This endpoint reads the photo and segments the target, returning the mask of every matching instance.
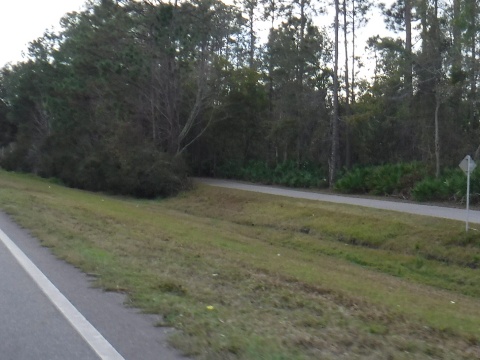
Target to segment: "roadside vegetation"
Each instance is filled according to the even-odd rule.
[[[387,164],[375,166],[357,166],[349,170],[344,170],[339,173],[339,179],[335,182],[334,190],[341,193],[350,194],[363,194],[392,197],[423,202],[428,201],[439,202],[462,203],[466,202],[466,176],[460,168],[446,168],[441,172],[439,177],[434,177],[434,170],[421,162]],[[215,176],[224,178],[248,181],[257,183],[277,185],[300,188],[310,188],[323,189],[328,186],[326,170],[309,162],[298,164],[292,160],[274,165],[258,161],[251,161],[244,165],[234,162],[230,162],[218,168]],[[480,166],[472,172],[470,199],[472,203],[477,203],[480,199]]]
[[[70,187],[145,198],[172,196],[189,187],[187,176],[221,176],[296,187],[333,187],[345,169],[354,169],[338,186],[343,192],[362,191],[423,199],[463,199],[456,184],[457,174],[439,174],[442,167],[453,169],[466,154],[480,154],[479,28],[480,20],[479,2],[474,0],[391,0],[389,6],[373,0],[315,1],[187,0],[176,2],[161,0],[88,0],[80,10],[65,14],[60,23],[29,43],[24,60],[0,67],[0,168],[58,179]],[[370,19],[376,19],[377,35],[357,37]]]
[[[463,224],[457,222],[349,206],[335,205],[217,188],[201,185],[177,197],[164,200],[139,200],[115,197],[66,188],[49,181],[1,171],[0,176],[0,208],[29,230],[57,255],[95,277],[95,284],[109,291],[118,291],[127,294],[127,304],[164,317],[159,326],[175,327],[178,331],[171,338],[172,344],[195,359],[470,359],[480,358],[480,273],[480,233],[473,231],[465,235]]]
[[[244,165],[237,162],[231,161],[219,167],[215,175],[223,178],[242,180],[266,184],[280,185],[292,187],[315,188],[324,188],[328,186],[326,172],[320,167],[310,162],[304,162],[299,164],[293,161],[286,161],[273,166],[265,162],[257,161],[251,161]]]
[[[369,194],[383,196],[391,196],[419,201],[466,202],[466,176],[460,168],[449,168],[440,173],[439,177],[433,176],[433,171],[420,162],[408,163],[388,164],[380,166],[357,167],[345,173],[335,184],[335,189],[343,193],[358,194]],[[471,201],[475,203],[480,200],[480,168],[476,168],[471,175]]]

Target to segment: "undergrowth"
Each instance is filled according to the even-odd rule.
[[[467,178],[461,169],[444,169],[439,178],[435,178],[431,170],[421,162],[389,164],[379,166],[363,167],[357,167],[347,172],[335,183],[335,189],[340,192],[347,193],[368,194],[384,196],[392,196],[419,201],[432,201],[465,202],[466,198],[466,186]],[[480,168],[476,168],[471,175],[470,197],[471,203],[478,203],[480,199]]]
[[[443,172],[439,178],[429,177],[417,183],[412,192],[413,198],[418,201],[435,201],[438,200],[443,201],[466,202],[467,183],[467,176],[459,169],[448,169]],[[480,169],[477,167],[471,175],[470,182],[470,201],[477,204],[480,200]]]
[[[280,185],[291,187],[308,188],[312,187],[319,188],[327,187],[327,177],[324,169],[309,162],[305,162],[299,163],[292,161],[283,162],[273,166],[261,161],[250,161],[245,166],[232,162],[226,164],[218,168],[217,175],[225,178],[249,181],[258,183]]]
[[[417,182],[425,178],[428,174],[424,165],[418,162],[410,163],[388,164],[380,166],[364,167],[357,167],[348,172],[336,182],[335,187],[338,191],[346,193],[367,193],[384,196],[387,195],[394,195],[402,197],[410,197],[412,190]]]

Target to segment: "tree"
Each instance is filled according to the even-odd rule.
[[[265,21],[269,21],[270,25],[269,32],[269,43],[270,41],[270,37],[273,35],[275,27],[275,23],[279,17],[285,12],[286,7],[283,0],[260,0],[264,7],[263,14],[263,18]],[[270,117],[273,118],[273,98],[274,96],[273,91],[274,87],[273,80],[273,71],[272,52],[267,50],[264,58],[264,62],[267,72],[268,81],[269,85],[269,103]],[[268,49],[268,42],[267,47]]]
[[[152,197],[176,192],[185,185],[186,175],[181,163],[157,147],[145,134],[142,121],[138,115],[137,88],[143,78],[144,63],[136,37],[139,32],[138,24],[133,21],[142,11],[142,4],[126,1],[105,1],[89,2],[85,11],[70,14],[62,20],[63,29],[59,35],[47,35],[31,44],[29,61],[13,67],[4,82],[9,104],[9,116],[18,129],[15,139],[14,151],[1,161],[8,168],[32,171],[48,177],[57,177],[72,186],[95,190],[106,190],[121,193]]]
[[[357,162],[370,165],[402,161],[410,161],[415,160],[418,153],[419,144],[416,137],[418,124],[407,116],[403,75],[404,77],[404,44],[401,39],[383,38],[377,36],[369,39],[368,44],[376,59],[375,79],[373,84],[365,86],[365,90],[355,105],[351,120],[352,124],[353,153],[357,154]]]
[[[465,36],[465,39],[467,43],[467,50],[469,58],[468,64],[469,92],[468,96],[470,104],[470,122],[472,123],[478,120],[477,96],[478,66],[477,52],[478,32],[478,4],[476,0],[465,0],[465,11],[467,24]]]
[[[355,104],[356,98],[356,89],[357,91],[356,82],[356,71],[358,59],[356,55],[356,37],[357,31],[367,24],[368,20],[367,15],[374,3],[369,0],[351,0],[351,16],[352,42],[352,52],[351,61],[352,65],[351,70],[352,77],[351,86],[351,102]]]
[[[248,45],[248,62],[250,69],[255,69],[257,66],[255,59],[256,45],[256,12],[258,5],[258,0],[243,0],[242,5],[243,3],[244,10],[246,14],[246,22],[248,37],[249,38]]]
[[[218,173],[218,169],[230,166],[241,167],[246,166],[251,161],[268,160],[268,102],[267,91],[261,81],[261,75],[248,67],[236,68],[230,66],[223,70],[224,86],[219,101],[222,105],[212,110],[213,122],[199,141],[192,145],[189,155],[196,173],[204,175],[213,175]]]
[[[350,93],[349,70],[348,43],[348,33],[347,10],[347,0],[343,0],[343,29],[344,39],[345,69],[345,115],[346,119],[345,124],[345,167],[350,168],[351,155],[350,144],[350,131],[348,122],[348,118],[350,115]]]
[[[404,66],[405,88],[405,93],[409,102],[408,107],[410,107],[414,89],[413,88],[413,64],[412,41],[412,16],[414,0],[397,0],[388,9],[383,7],[383,11],[387,27],[396,32],[404,32],[404,53],[405,61]],[[426,14],[421,18],[424,20]]]
[[[355,103],[356,97],[356,66],[357,60],[356,55],[356,34],[357,30],[368,22],[366,15],[373,4],[368,0],[349,0],[343,0],[342,4],[343,24],[342,28],[345,60],[344,64],[345,98],[343,122],[345,135],[345,165],[348,169],[351,165],[351,134],[349,121],[351,114],[351,104]],[[351,59],[349,56],[349,45],[351,45]],[[349,67],[351,60],[351,78],[350,76]],[[349,40],[349,35],[351,35],[351,43]]]
[[[149,117],[156,128],[157,144],[174,156],[183,153],[208,127],[211,119],[204,116],[205,110],[213,105],[221,87],[219,83],[220,79],[215,63],[218,59],[217,53],[225,46],[225,40],[239,29],[234,26],[238,16],[233,8],[215,0],[206,0],[189,3],[183,3],[177,7],[169,4],[148,7],[145,12],[146,22],[146,32],[143,36],[143,51],[146,56],[148,69],[144,79],[145,83],[143,94],[150,112],[143,115]]]
[[[339,134],[338,126],[339,118],[339,103],[338,94],[339,90],[338,73],[339,51],[339,15],[340,11],[339,6],[339,0],[335,0],[335,10],[334,31],[335,35],[334,40],[334,59],[333,82],[333,108],[331,124],[331,153],[329,165],[329,181],[330,187],[334,186],[337,168],[338,158]]]
[[[15,125],[8,119],[9,108],[7,104],[7,95],[4,83],[5,82],[4,77],[6,71],[2,72],[4,73],[0,73],[0,158],[4,156],[5,151],[5,147],[12,143],[15,137],[17,129]]]
[[[272,70],[271,74],[274,86],[273,111],[273,116],[271,133],[276,161],[294,160],[298,163],[306,159],[312,159],[311,151],[317,128],[323,125],[321,119],[325,110],[326,89],[330,73],[327,69],[326,63],[331,55],[326,35],[313,25],[311,19],[303,20],[292,12],[290,17],[270,33],[267,56],[270,58]]]
[[[412,72],[413,70],[412,47],[412,0],[404,0],[405,2],[404,6],[405,28],[405,50],[407,61],[406,60],[405,80],[407,89],[407,93],[409,104],[408,103],[409,108],[411,104],[410,104],[413,94],[413,76]]]

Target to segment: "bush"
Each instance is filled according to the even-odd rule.
[[[433,178],[427,178],[417,183],[412,191],[412,197],[417,201],[447,200],[449,196],[448,188],[442,180]]]
[[[186,167],[180,157],[174,158],[165,153],[154,151],[145,148],[134,151],[128,156],[124,156],[119,158],[104,170],[105,178],[106,190],[114,193],[146,198],[165,197],[177,194],[180,191],[188,186]]]
[[[174,157],[164,152],[159,151],[152,143],[145,143],[140,133],[129,127],[119,127],[116,136],[111,138],[108,142],[94,143],[78,136],[75,144],[72,139],[56,138],[47,139],[38,153],[33,153],[24,148],[18,148],[3,158],[0,165],[8,170],[34,172],[45,178],[54,178],[58,179],[68,186],[93,191],[103,191],[114,194],[129,195],[146,198],[165,197],[173,195],[189,186],[187,168],[180,156]]]
[[[270,184],[272,183],[272,171],[270,167],[265,162],[257,161],[251,161],[245,167],[241,169],[241,178],[248,181],[255,182]]]
[[[248,181],[266,184],[272,184],[293,187],[325,187],[327,184],[326,179],[326,175],[323,169],[309,162],[303,162],[299,164],[293,161],[288,161],[278,164],[274,167],[270,166],[265,162],[259,161],[250,161],[243,168],[239,163],[231,162],[225,164],[218,169],[217,174],[222,177]]]
[[[335,183],[335,189],[345,193],[365,193],[369,192],[367,184],[367,180],[373,171],[373,168],[362,168],[358,167],[353,169],[347,173]]]
[[[303,162],[299,164],[292,161],[281,163],[276,166],[273,172],[273,183],[280,185],[283,185],[291,187],[305,187],[303,188],[316,187],[321,188],[327,186],[326,175],[325,171],[320,167],[316,166],[310,162]]]
[[[409,163],[389,164],[373,167],[355,168],[347,173],[340,179],[336,182],[335,187],[338,190],[347,193],[369,193],[377,195],[396,195],[405,197],[409,197],[416,183],[424,178],[428,175],[425,165],[415,162]]]
[[[229,161],[218,167],[217,168],[215,172],[218,177],[229,179],[241,179],[243,178],[242,167],[241,163],[237,161]]]
[[[439,179],[432,178],[428,178],[416,184],[412,192],[413,198],[418,201],[447,201],[465,202],[466,196],[467,176],[459,169],[445,170]],[[477,203],[480,199],[480,169],[476,168],[471,177],[470,191],[471,201]]]

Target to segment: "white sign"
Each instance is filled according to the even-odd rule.
[[[476,167],[476,164],[470,156],[471,155],[467,155],[460,163],[459,166],[468,176],[469,172],[471,174]]]
[[[466,204],[466,230],[468,233],[469,227],[469,210],[470,188],[470,175],[473,171],[475,169],[476,165],[472,158],[468,155],[460,162],[459,167],[464,171],[467,176],[467,183]]]

